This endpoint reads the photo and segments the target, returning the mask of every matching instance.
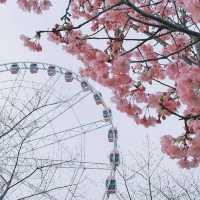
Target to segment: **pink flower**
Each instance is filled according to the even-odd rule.
[[[158,122],[156,118],[154,117],[150,117],[146,118],[145,115],[142,119],[141,118],[139,123],[143,125],[143,126],[147,128],[151,126],[155,126]]]
[[[6,3],[7,0],[0,0],[0,3]]]
[[[188,169],[194,168],[199,166],[199,160],[194,158],[191,159],[193,160],[189,160],[186,158],[182,158],[184,159],[179,160],[178,164],[183,168]]]
[[[112,96],[112,101],[116,103],[117,105],[117,109],[121,111],[121,112],[125,112],[130,116],[139,115],[142,111],[139,107],[134,104],[130,104],[126,99],[121,99],[121,97],[117,95],[116,94],[113,98]]]
[[[65,41],[62,36],[58,33],[51,32],[49,33],[48,34],[48,40],[53,42],[57,44],[59,44],[63,42],[65,42]]]
[[[44,0],[40,2],[40,6],[41,10],[48,10],[52,5],[50,1],[48,0]]]
[[[20,38],[24,43],[24,46],[28,47],[30,50],[38,52],[42,51],[42,48],[40,44],[31,40],[31,38],[24,36],[26,35],[21,35]]]
[[[127,17],[128,11],[127,9],[121,10],[117,10],[111,9],[113,10],[110,10],[103,15],[103,17],[99,18],[99,24],[100,24],[106,27],[107,30],[114,30],[118,28],[123,28],[124,26],[127,22],[128,16]]]
[[[131,56],[126,55],[124,56],[116,56],[114,60],[113,58],[112,68],[112,72],[115,74],[121,74],[128,73],[129,71],[129,63],[130,65],[129,57]]]
[[[139,88],[132,91],[130,92],[133,93],[135,99],[137,103],[140,103],[148,101],[147,100],[147,96],[145,92],[145,88],[143,86]]]
[[[189,129],[190,127],[191,132],[195,132],[193,133],[200,135],[200,120],[190,120],[188,123]]]
[[[184,158],[180,160],[179,159],[178,164],[183,168],[190,169],[191,168],[190,163],[186,158]]]
[[[177,91],[181,101],[186,104],[190,107],[199,107],[200,105],[200,68],[195,66],[192,66],[189,71],[182,71],[178,77],[177,78]]]
[[[200,137],[199,135],[192,139],[193,138],[187,139],[190,137],[187,133],[187,137],[186,135],[180,136],[177,138],[173,138],[172,136],[168,135],[163,136],[161,139],[161,145],[163,153],[165,153],[174,159],[174,158],[179,160],[178,163],[182,168],[190,169],[191,168],[198,167],[198,166],[200,162]]]
[[[179,143],[178,141],[176,145],[176,139],[169,135],[166,135],[161,138],[161,149],[163,153],[165,153],[173,159],[181,159],[187,155],[187,152]]]
[[[188,156],[191,156],[195,158],[200,158],[200,145],[199,141],[193,141],[191,146],[188,151]]]
[[[200,22],[200,14],[199,16],[200,8],[200,4],[199,0],[189,0],[191,1],[185,0],[178,0],[178,3],[180,3],[180,5],[186,9],[191,15],[195,23],[196,21],[196,23]]]
[[[38,14],[42,14],[42,11],[48,10],[52,4],[51,3],[49,0],[17,0],[17,2],[19,6],[22,10],[30,12],[33,11]]]
[[[179,75],[179,71],[178,64],[175,63],[171,63],[167,65],[167,74],[170,79],[175,80],[178,75]]]
[[[141,46],[141,50],[143,53],[145,57],[145,58],[149,59],[153,59],[157,57],[154,51],[154,49],[152,45],[148,44],[144,44],[142,45]]]
[[[183,49],[190,44],[190,38],[188,36],[184,35],[175,35],[175,36],[174,35],[172,39],[171,37],[171,44],[166,45],[163,50],[164,55],[170,55],[168,54],[174,53],[182,49]],[[175,54],[171,57],[174,59],[184,55],[187,53],[188,49],[185,49],[185,50],[178,53],[179,54]],[[175,38],[175,41],[174,39]]]

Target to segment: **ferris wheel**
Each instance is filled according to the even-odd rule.
[[[112,112],[106,105],[100,92],[97,91],[86,79],[82,79],[76,74],[66,68],[45,63],[31,62],[19,62],[15,63],[0,64],[0,199],[17,200],[28,199],[35,200],[40,199],[49,200],[54,200],[105,199],[116,199],[117,194],[116,171],[120,163],[120,154],[118,150],[118,132],[112,121]]]

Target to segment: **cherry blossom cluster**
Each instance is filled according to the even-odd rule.
[[[47,0],[17,0],[17,2],[19,6],[23,11],[27,11],[30,12],[32,11],[38,14],[42,14],[42,12],[48,10],[51,5],[51,1]],[[0,3],[6,3],[7,0],[0,0]]]
[[[200,4],[199,0],[189,0],[191,1],[183,0],[178,0],[177,3],[178,1],[179,5],[183,7],[191,16],[194,21],[194,22],[199,23],[200,21],[199,8],[200,10]]]
[[[19,6],[22,10],[30,12],[32,11],[38,14],[40,14],[44,11],[48,10],[51,5],[51,2],[48,0],[17,0],[17,2]]]
[[[177,159],[181,167],[188,168],[197,167],[200,162],[200,31],[199,23],[200,21],[200,4],[199,0],[156,1],[138,0],[71,0],[63,17],[61,22],[54,27],[49,31],[42,30],[38,31],[35,38],[30,38],[24,35],[20,38],[24,41],[24,45],[35,51],[41,51],[42,48],[39,42],[40,36],[44,33],[48,33],[48,39],[58,45],[61,45],[65,52],[76,56],[83,64],[80,73],[83,76],[88,77],[106,87],[110,88],[113,93],[112,101],[115,103],[118,110],[126,114],[135,121],[136,124],[140,124],[146,127],[158,125],[163,122],[170,116],[175,116],[183,122],[183,131],[180,136],[174,137],[167,135],[161,138],[162,151],[168,155],[173,159]],[[20,7],[27,11],[35,10],[38,14],[36,7],[42,10],[48,9],[51,4],[49,1],[30,1],[26,0],[22,1],[18,0]],[[101,40],[101,45],[96,44]],[[0,1],[1,4],[6,1]]]
[[[38,52],[42,51],[42,48],[40,44],[38,43],[36,38],[35,37],[35,41],[31,38],[28,37],[24,35],[21,35],[20,38],[24,43],[24,46],[28,47],[30,50]]]

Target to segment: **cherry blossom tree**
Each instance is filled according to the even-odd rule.
[[[165,121],[165,119],[173,115],[183,122],[184,131],[177,137],[172,137],[173,133],[166,135],[161,138],[162,151],[174,159],[177,159],[180,166],[184,168],[190,168],[197,167],[200,162],[200,13],[200,0],[82,0],[68,0],[66,7],[66,11],[59,22],[49,30],[37,30],[36,35],[33,37],[22,35],[21,38],[25,46],[34,51],[40,52],[45,46],[42,36],[48,33],[48,39],[54,43],[61,46],[66,53],[72,54],[84,64],[80,71],[81,75],[89,78],[112,90],[113,94],[112,100],[116,105],[118,110],[126,114],[135,121],[136,124],[141,124],[146,127],[155,126]],[[54,5],[48,0],[17,0],[18,5],[23,11],[34,12],[41,14]],[[0,3],[6,3],[6,0],[0,0]]]

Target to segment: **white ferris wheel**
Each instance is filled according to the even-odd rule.
[[[34,200],[71,200],[88,199],[92,200],[105,199],[118,199],[116,177],[116,172],[120,162],[120,155],[118,149],[118,132],[112,121],[112,112],[106,105],[101,94],[85,79],[81,79],[78,75],[67,69],[62,67],[44,63],[30,62],[19,62],[15,63],[0,64],[0,200],[23,200],[27,199]]]

